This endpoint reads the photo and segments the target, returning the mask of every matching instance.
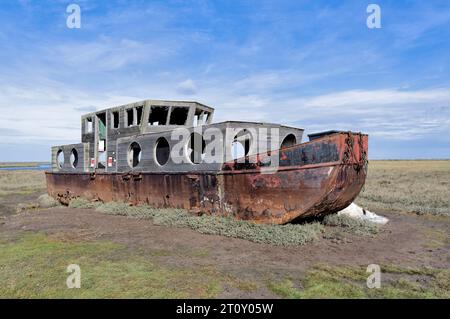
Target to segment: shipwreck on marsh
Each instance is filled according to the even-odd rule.
[[[195,102],[147,100],[85,114],[81,119],[81,143],[52,147],[52,169],[45,173],[49,195],[66,204],[72,199],[79,197],[102,202],[117,201],[161,207],[183,208],[193,213],[233,217],[263,223],[283,224],[299,218],[334,213],[348,206],[359,193],[365,181],[367,166],[368,136],[360,133],[337,131],[330,131],[309,135],[309,141],[302,143],[303,129],[270,123],[232,121],[213,123],[214,108]]]

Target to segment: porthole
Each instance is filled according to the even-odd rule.
[[[187,155],[190,160],[193,164],[198,164],[202,162],[204,158],[205,154],[206,143],[201,134],[195,132],[191,134],[190,139],[187,145]]]
[[[59,169],[62,169],[64,165],[64,152],[61,150],[60,149],[57,153],[56,159],[56,163]]]
[[[245,129],[244,129],[235,136],[231,145],[231,151],[232,159],[235,160],[246,156],[249,155],[251,142],[251,134]]]
[[[128,163],[131,168],[134,168],[139,165],[139,164],[141,160],[141,155],[142,151],[140,146],[137,142],[133,142],[130,146],[128,152]]]
[[[288,134],[283,140],[280,147],[281,149],[289,147],[294,145],[298,143],[297,142],[296,138],[294,134]]]
[[[78,154],[76,149],[72,149],[70,157],[70,163],[72,167],[72,168],[76,169],[78,164]]]
[[[162,137],[161,137],[157,140],[155,150],[155,158],[157,163],[161,166],[165,165],[168,161],[170,156],[170,147],[168,142],[166,138]]]

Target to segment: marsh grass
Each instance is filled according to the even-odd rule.
[[[17,195],[23,195],[30,194],[38,192],[44,192],[46,188],[45,177],[44,172],[40,171],[0,171],[0,196]]]
[[[113,202],[103,204],[99,203],[92,203],[80,198],[71,201],[70,207],[77,208],[94,208],[98,211],[108,214],[125,216],[135,218],[151,219],[154,224],[158,225],[185,228],[189,228],[203,234],[218,235],[243,239],[254,242],[282,246],[292,246],[305,244],[319,238],[324,230],[324,226],[317,222],[303,224],[269,225],[258,224],[248,221],[236,220],[232,218],[205,215],[199,216],[194,216],[181,209],[164,209],[154,208],[147,206],[130,206],[129,204]]]
[[[368,236],[372,236],[377,235],[380,229],[378,225],[369,221],[352,218],[347,216],[343,215],[332,214],[334,215],[327,215],[323,220],[323,224],[327,226],[336,227],[341,227],[343,231],[357,235]]]
[[[77,242],[73,243],[58,241],[43,234],[42,233],[21,235],[13,240],[0,240],[0,298],[194,298],[213,298],[219,293],[221,285],[229,279],[218,272],[215,267],[200,266],[195,269],[186,269],[174,267],[162,267],[152,262],[144,256],[128,250],[120,245],[109,242]],[[66,285],[66,279],[69,274],[66,271],[68,264],[78,264],[81,269],[81,289],[68,289]]]
[[[371,274],[366,272],[366,268],[362,266],[338,266],[318,265],[306,273],[305,276],[297,280],[291,278],[287,278],[275,280],[269,280],[267,284],[268,289],[280,297],[296,299],[299,298],[450,298],[449,286],[450,284],[450,271],[445,269],[417,268],[411,268],[389,265],[381,265],[381,287],[378,289],[369,289],[366,284],[367,277]]]
[[[442,161],[371,161],[369,165],[368,176],[363,190],[357,198],[356,203],[371,210],[378,210],[412,212],[420,214],[450,215],[450,160]]]

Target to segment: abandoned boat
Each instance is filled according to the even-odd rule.
[[[213,123],[214,108],[195,102],[147,100],[83,115],[81,119],[81,143],[52,147],[52,169],[46,172],[48,194],[66,205],[71,199],[81,197],[89,200],[106,202],[113,201],[128,202],[135,205],[146,204],[156,207],[188,209],[191,213],[227,216],[263,223],[283,224],[300,218],[330,214],[345,208],[353,201],[363,187],[367,171],[368,136],[360,133],[337,131],[330,131],[307,135],[310,141],[302,143],[303,129],[267,123],[232,121]]]

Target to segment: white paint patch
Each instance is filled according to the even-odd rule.
[[[331,166],[328,170],[327,176],[328,174],[328,177],[331,173],[333,169]]]
[[[371,222],[384,225],[385,224],[389,221],[386,217],[381,216],[369,211],[364,209],[360,207],[354,203],[353,203],[346,208],[338,212],[338,215],[344,215],[349,217],[352,218],[370,221]]]

